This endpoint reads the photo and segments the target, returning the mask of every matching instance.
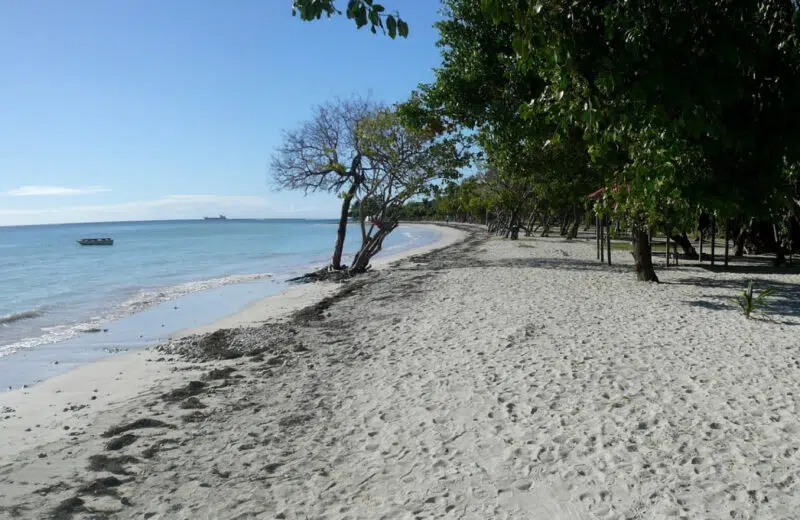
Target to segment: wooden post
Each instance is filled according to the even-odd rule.
[[[669,233],[665,231],[665,249],[666,267],[670,267],[670,240]]]
[[[704,239],[703,230],[699,229],[700,240],[699,249],[699,261],[702,265],[703,257],[703,247]]]
[[[724,265],[727,269],[729,261],[729,237],[730,223],[730,219],[727,219],[725,226],[725,246],[724,261]]]
[[[711,265],[713,266],[715,263],[715,249],[716,235],[715,216],[712,216],[711,221],[711,235],[712,233],[711,242]]]
[[[605,262],[605,257],[603,243],[604,245],[604,217],[599,219],[600,239],[600,259],[601,263]]]
[[[607,253],[608,265],[611,265],[611,234],[610,230],[611,226],[611,222],[610,217],[607,217],[606,220],[608,229],[607,230]]]
[[[679,263],[679,256],[677,246],[677,242],[673,241],[673,248],[674,262],[677,267]]]
[[[596,215],[596,220],[595,224],[596,228],[596,256],[599,261],[600,259],[600,251],[601,247],[600,236],[600,220],[599,216]]]

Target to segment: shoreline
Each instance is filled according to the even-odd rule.
[[[250,303],[235,313],[223,317],[211,323],[178,331],[170,335],[170,339],[176,339],[194,335],[211,333],[219,329],[253,326],[282,317],[308,306],[326,297],[330,296],[338,290],[338,284],[323,282],[292,284],[279,293]],[[436,241],[421,246],[376,258],[371,264],[373,270],[381,270],[409,256],[425,254],[451,246],[464,238],[464,233],[446,225],[403,223],[404,225],[431,229],[440,234]],[[311,266],[311,271],[325,266]]]
[[[0,339],[0,363],[9,356],[29,354],[39,348],[82,343],[88,333],[102,333],[109,344],[128,343],[132,338],[114,334],[117,323],[124,328],[133,317],[144,314],[153,315],[153,320],[164,319],[168,334],[212,321],[237,311],[251,301],[272,295],[280,291],[276,285],[285,286],[285,281],[319,263],[324,263],[328,253],[327,239],[324,245],[319,241],[320,225],[313,225],[307,230],[314,235],[314,252],[307,255],[289,254],[289,260],[282,259],[287,256],[280,252],[259,261],[245,248],[241,250],[246,259],[241,261],[226,255],[231,266],[202,269],[185,266],[189,273],[180,274],[181,267],[169,270],[169,277],[139,279],[133,272],[129,277],[117,276],[110,285],[102,285],[102,291],[92,291],[81,296],[82,300],[74,304],[43,296],[37,300],[22,295],[22,303],[9,305],[8,314],[0,313]],[[389,242],[389,251],[413,248],[419,243],[435,240],[436,236],[426,231],[415,232],[406,228],[405,232],[399,229]],[[234,303],[216,313],[213,302],[207,305],[209,312],[201,312],[195,304],[190,317],[182,311],[172,313],[173,307],[203,299],[203,294],[219,293],[219,301],[229,304],[244,299],[238,306]],[[159,328],[159,323],[155,323],[151,330],[144,331],[148,341],[168,339]],[[135,320],[135,327],[143,328],[147,324]],[[113,253],[112,249],[104,249],[101,253]],[[6,384],[0,376],[0,385],[5,388]],[[352,249],[354,243],[348,243],[348,248]],[[8,381],[13,386],[17,381]],[[110,257],[109,262],[118,261]]]
[[[469,227],[466,238],[444,250],[409,255],[389,269],[376,270],[342,284],[341,290],[289,316],[254,327],[184,338],[149,351],[164,360],[133,364],[161,367],[161,373],[139,392],[101,388],[104,412],[81,418],[89,410],[51,409],[48,419],[70,431],[27,432],[48,442],[10,438],[0,463],[0,513],[16,513],[19,518],[46,518],[56,511],[64,518],[154,519],[193,518],[551,518],[555,520],[602,518],[790,518],[800,507],[800,482],[794,478],[800,451],[800,393],[795,333],[800,323],[800,273],[748,273],[762,287],[776,287],[768,318],[745,320],[728,299],[742,288],[742,275],[690,266],[660,271],[661,285],[636,282],[630,257],[622,254],[612,267],[596,261],[593,241],[569,241],[556,237],[507,241]],[[66,405],[63,388],[52,387],[50,397]],[[112,385],[117,375],[109,369],[103,376]]]
[[[18,451],[53,442],[71,435],[92,423],[98,414],[161,386],[167,386],[191,372],[191,364],[175,361],[173,367],[153,361],[167,358],[155,350],[162,341],[127,352],[114,354],[83,364],[30,386],[0,392],[0,434],[7,442],[0,446],[0,468],[6,458]],[[210,333],[222,329],[235,329],[256,326],[266,321],[280,320],[297,311],[330,296],[339,290],[339,284],[320,282],[291,286],[276,294],[254,301],[235,312],[208,324],[182,330],[172,334],[166,341]],[[441,234],[435,242],[389,255],[372,262],[376,271],[406,257],[423,254],[450,246],[463,239],[463,233],[451,228],[426,224]]]
[[[281,274],[265,275],[231,275],[226,278],[257,277],[254,281],[213,286],[216,279],[185,283],[175,287],[212,284],[210,288],[181,295],[111,320],[94,323],[94,332],[75,332],[73,337],[28,348],[0,357],[0,367],[6,370],[0,393],[26,386],[32,386],[89,363],[122,353],[135,351],[165,341],[182,333],[190,333],[194,330],[206,331],[259,320],[256,314],[246,315],[248,309],[258,311],[260,301],[282,294],[293,287],[284,278],[295,276],[298,271],[290,270]],[[396,253],[390,250],[387,259],[397,255],[401,257],[414,251],[434,245],[442,240],[440,228],[433,226],[420,226],[423,230],[423,245],[415,247],[413,241]],[[435,234],[431,243],[424,242],[432,230]],[[316,296],[313,291],[306,298],[323,297],[324,291]],[[286,297],[290,299],[299,291],[291,291]],[[316,263],[297,269],[308,270]],[[270,306],[266,305],[263,311],[270,312]],[[376,265],[386,260],[379,257]],[[154,289],[150,293],[160,292]]]

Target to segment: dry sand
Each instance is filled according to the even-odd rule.
[[[132,390],[106,409],[80,422],[81,434],[23,446],[0,464],[0,516],[27,518],[147,518],[166,519],[327,518],[517,518],[550,519],[748,518],[791,519],[800,512],[800,421],[799,290],[797,273],[747,275],[778,289],[769,319],[745,320],[727,301],[743,284],[744,275],[716,273],[689,266],[659,272],[663,285],[636,283],[630,265],[601,266],[594,258],[593,244],[552,239],[505,241],[475,233],[465,242],[440,252],[418,255],[345,284],[340,292],[293,316],[233,332],[180,340],[149,354],[167,357],[238,357],[222,361],[161,361],[166,369],[158,385]],[[615,261],[631,264],[626,254],[615,254]]]

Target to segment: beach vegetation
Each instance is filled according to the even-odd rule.
[[[397,226],[402,215],[402,209],[407,202],[421,195],[431,195],[439,181],[457,179],[460,175],[459,169],[467,164],[468,154],[460,140],[439,136],[434,132],[409,125],[398,110],[392,108],[378,111],[360,127],[360,136],[369,165],[365,172],[361,189],[358,193],[359,201],[356,220],[361,232],[361,246],[354,258],[350,268],[352,272],[358,273],[366,271],[371,259],[381,250],[384,240]]]
[[[750,319],[752,313],[757,310],[762,309],[768,304],[767,299],[776,292],[774,288],[765,288],[755,295],[754,288],[754,282],[750,280],[747,286],[741,290],[741,295],[732,299],[733,303],[737,304],[745,318]]]
[[[783,0],[761,0],[744,6],[730,0],[690,1],[650,4],[611,0],[566,5],[556,0],[445,0],[444,20],[438,23],[443,62],[436,70],[436,82],[418,87],[426,109],[418,118],[422,125],[437,117],[445,128],[454,126],[475,134],[483,156],[483,197],[490,215],[489,227],[513,238],[535,220],[546,235],[557,224],[563,236],[573,236],[587,212],[619,223],[631,236],[638,279],[657,282],[648,236],[656,232],[674,237],[688,257],[698,255],[686,236],[704,214],[739,241],[776,253],[776,263],[800,244],[798,164],[800,121],[794,115],[800,107],[800,47],[797,4]],[[589,202],[586,195],[599,188],[604,188],[597,200]],[[741,53],[741,42],[747,42],[748,53]]]
[[[368,161],[361,128],[367,120],[375,116],[383,107],[372,99],[361,97],[330,101],[314,107],[311,118],[299,124],[295,129],[284,131],[282,143],[273,153],[271,161],[271,172],[274,186],[280,189],[298,190],[306,193],[317,192],[335,193],[341,198],[341,209],[338,223],[336,239],[330,265],[333,270],[343,270],[342,259],[350,207],[361,189],[372,166]]]
[[[342,200],[336,240],[329,268],[333,271],[363,272],[368,269],[370,260],[381,251],[385,238],[397,227],[406,203],[422,196],[429,196],[436,191],[439,182],[456,180],[460,174],[459,169],[468,163],[469,152],[460,135],[451,137],[409,124],[398,107],[389,107],[368,99],[356,98],[331,102],[316,107],[310,120],[301,123],[296,129],[284,132],[283,141],[273,155],[271,165],[273,180],[277,188],[299,190],[306,193],[319,191],[337,193]],[[343,264],[342,257],[348,222],[351,217],[358,223],[361,235],[361,245],[349,266]]]
[[[447,131],[459,129],[473,136],[479,152],[476,156],[477,181],[460,190],[453,188],[448,195],[456,201],[447,204],[458,214],[489,224],[490,229],[515,241],[523,230],[527,236],[532,233],[534,219],[543,222],[543,232],[548,232],[556,213],[568,215],[569,225],[562,226],[573,236],[586,210],[585,194],[593,191],[601,180],[601,172],[592,166],[579,127],[555,139],[556,122],[542,113],[530,110],[528,105],[540,95],[545,85],[542,77],[534,67],[521,67],[514,46],[514,27],[511,23],[496,22],[483,10],[480,3],[463,0],[443,1],[445,18],[436,24],[440,37],[438,44],[442,52],[442,63],[436,70],[436,82],[419,86],[414,96],[421,101],[412,117],[420,126],[441,128]]]
[[[776,266],[800,248],[800,119],[794,116],[800,111],[800,17],[797,3],[787,0],[759,0],[745,5],[731,0],[679,1],[656,4],[615,0],[569,4],[554,0],[443,0],[442,20],[436,23],[442,60],[431,83],[420,85],[400,111],[409,124],[438,136],[469,135],[475,149],[472,179],[447,186],[432,195],[437,216],[479,222],[511,240],[540,231],[544,237],[557,229],[562,237],[575,238],[582,224],[587,230],[593,222],[612,222],[630,237],[637,279],[658,282],[649,237],[655,234],[670,236],[690,259],[700,257],[686,233],[699,229],[701,238],[722,231],[734,243],[733,256],[756,252],[774,252]],[[385,10],[369,0],[350,0],[346,13],[360,27],[383,28]],[[293,8],[305,20],[341,14],[331,1],[294,1]]]

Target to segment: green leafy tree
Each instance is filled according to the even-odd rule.
[[[347,0],[346,11],[347,18],[353,20],[359,29],[368,25],[373,35],[380,30],[393,39],[399,36],[406,39],[409,32],[408,24],[403,20],[397,12],[387,13],[384,6],[371,0]],[[299,16],[301,20],[306,21],[318,20],[323,16],[330,17],[343,14],[341,10],[337,9],[335,0],[292,0],[292,16]]]
[[[596,189],[601,181],[599,170],[590,167],[582,129],[576,125],[562,137],[556,133],[558,127],[543,110],[529,104],[539,97],[547,84],[535,69],[522,63],[512,43],[516,28],[510,23],[495,23],[481,8],[480,3],[467,0],[445,0],[444,19],[436,24],[440,34],[439,46],[442,50],[442,65],[436,69],[436,83],[421,86],[415,97],[419,101],[412,116],[420,126],[444,132],[460,129],[470,133],[483,151],[492,173],[483,179],[496,218],[504,222],[505,233],[514,240],[523,222],[538,210],[568,212],[576,222],[584,209],[585,195]]]
[[[761,0],[748,3],[726,0],[658,2],[630,2],[619,0],[565,4],[556,0],[484,0],[481,7],[501,26],[513,25],[513,44],[525,68],[534,70],[546,85],[532,105],[567,131],[577,124],[585,128],[592,160],[609,168],[608,183],[622,186],[616,210],[634,227],[634,253],[640,280],[658,280],[652,267],[646,229],[664,218],[665,205],[675,214],[689,215],[701,208],[714,212],[731,214],[757,210],[773,203],[773,194],[781,184],[786,163],[797,163],[799,126],[795,115],[800,107],[800,81],[795,3],[787,0]]]
[[[362,123],[359,129],[359,138],[370,166],[365,173],[359,196],[360,200],[358,220],[362,237],[362,244],[351,265],[351,272],[363,272],[368,268],[370,260],[381,251],[384,240],[397,226],[402,215],[402,209],[406,203],[418,196],[431,193],[436,182],[458,178],[460,168],[466,164],[466,153],[455,140],[439,138],[433,134],[407,125],[402,116],[394,109],[383,109]]]

